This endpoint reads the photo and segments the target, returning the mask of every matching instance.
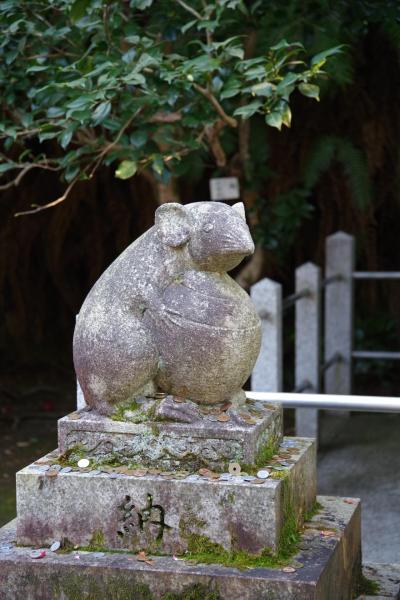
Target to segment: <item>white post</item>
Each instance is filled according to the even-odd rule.
[[[256,363],[252,374],[251,383],[252,390],[257,391],[282,391],[282,290],[281,285],[269,279],[265,278],[260,281],[251,287],[251,297],[261,318],[262,328],[262,340],[260,353]]]
[[[298,299],[295,306],[295,388],[299,389],[303,386],[310,384],[304,391],[317,394],[320,390],[320,360],[321,328],[320,310],[321,304],[321,269],[309,261],[296,269],[295,293],[300,294],[307,289],[308,294]],[[295,419],[297,436],[318,438],[318,410],[314,409],[303,408],[296,410]]]
[[[326,239],[326,260],[325,277],[328,281],[325,287],[325,363],[337,354],[340,356],[340,360],[325,370],[325,394],[351,394],[352,382],[353,315],[353,273],[355,265],[354,237],[343,232],[337,232]],[[334,276],[340,276],[336,280]],[[332,278],[330,284],[328,278]]]

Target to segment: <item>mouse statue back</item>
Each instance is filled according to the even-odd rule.
[[[260,349],[261,333],[260,320],[248,295],[227,273],[255,250],[246,222],[243,203],[232,206],[213,202],[200,202],[186,205],[171,203],[160,206],[155,213],[155,225],[127,248],[110,266],[91,289],[78,316],[74,337],[74,364],[86,403],[103,415],[111,415],[118,404],[161,392],[199,404],[210,405],[227,402],[237,405],[246,401],[242,387],[252,370]]]

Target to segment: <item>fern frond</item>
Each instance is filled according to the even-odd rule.
[[[400,49],[400,23],[394,20],[389,21],[385,21],[382,26],[383,31],[390,42],[395,48]]]
[[[356,148],[349,140],[343,139],[337,139],[337,159],[343,166],[347,177],[352,198],[356,206],[359,210],[363,210],[372,202],[372,191],[367,162],[362,151]]]
[[[348,183],[352,199],[356,208],[363,211],[372,201],[372,191],[367,162],[363,152],[355,147],[352,142],[347,139],[334,136],[324,136],[317,141],[311,153],[308,161],[304,169],[303,177],[304,187],[309,193],[313,189],[324,172],[328,170],[333,162],[336,161],[342,164]]]
[[[337,140],[334,136],[324,136],[319,139],[314,146],[304,170],[303,177],[304,186],[308,191],[312,190],[324,172],[328,170],[334,158]]]

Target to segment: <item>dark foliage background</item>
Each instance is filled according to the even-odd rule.
[[[280,2],[272,3],[268,19],[258,25],[267,29],[270,44],[284,36],[302,41],[316,51],[328,45],[347,44],[347,52],[334,60],[319,104],[297,95],[293,99],[292,129],[281,132],[259,126],[255,117],[251,126],[252,185],[247,185],[244,198],[262,255],[247,281],[266,275],[283,282],[286,292],[292,291],[294,268],[309,259],[323,266],[325,237],[339,228],[357,237],[357,267],[363,270],[400,270],[399,226],[400,222],[400,122],[399,102],[400,74],[399,64],[400,30],[397,2],[303,2],[292,0],[284,9]],[[29,173],[18,188],[12,188],[2,193],[0,208],[0,289],[2,373],[1,386],[8,395],[21,399],[33,380],[41,382],[63,378],[73,385],[70,348],[75,315],[90,287],[101,273],[126,246],[151,225],[157,201],[154,187],[145,176],[137,175],[126,181],[116,180],[111,169],[101,168],[90,182],[79,182],[65,202],[52,210],[16,219],[13,215],[33,203],[42,204],[60,195],[64,187],[53,174],[36,170]],[[357,321],[356,342],[364,349],[398,349],[400,336],[400,284],[394,283],[357,283],[356,308]],[[178,195],[183,202],[207,199],[209,176],[235,174],[235,161],[231,160],[224,168],[216,167],[214,159],[192,156],[189,172],[177,180]],[[398,389],[398,372],[390,363],[358,364],[359,388],[372,392]],[[287,323],[287,352],[291,352],[290,322]],[[228,135],[222,141],[224,148],[229,150],[230,139]]]

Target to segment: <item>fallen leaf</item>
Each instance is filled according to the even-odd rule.
[[[137,556],[137,560],[141,562],[145,562],[147,564],[152,565],[154,564],[152,560],[149,559],[144,551],[140,551]]]
[[[57,477],[58,475],[58,471],[50,469],[46,471],[45,474],[46,477]]]
[[[231,402],[227,401],[223,403],[220,409],[223,413],[224,412],[229,409],[232,405]]]
[[[208,476],[210,475],[212,471],[210,469],[204,468],[200,468],[198,471],[199,474],[203,476]]]

